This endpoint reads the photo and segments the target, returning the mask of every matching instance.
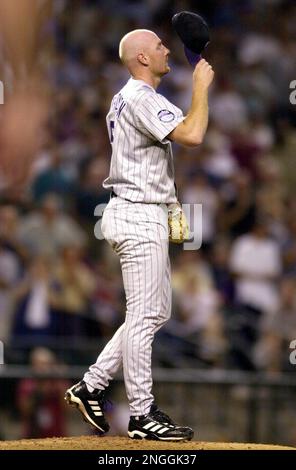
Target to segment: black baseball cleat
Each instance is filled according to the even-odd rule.
[[[128,436],[133,439],[144,439],[168,441],[182,441],[191,440],[194,434],[193,430],[189,427],[178,426],[170,417],[158,409],[157,405],[153,403],[148,415],[140,416],[131,416],[130,418],[128,430]]]
[[[64,397],[67,403],[78,408],[82,415],[84,420],[93,426],[102,433],[108,432],[110,428],[104,416],[104,409],[105,399],[104,397],[105,391],[96,389],[92,392],[89,392],[87,388],[86,383],[82,380],[67,390]]]

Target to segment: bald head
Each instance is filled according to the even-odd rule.
[[[138,63],[138,58],[139,54],[145,54],[148,50],[151,42],[159,39],[157,35],[153,32],[149,30],[142,29],[138,29],[130,32],[123,37],[120,42],[119,47],[119,56],[121,60],[131,72]]]

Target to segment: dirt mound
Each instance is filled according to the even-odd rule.
[[[80,437],[57,438],[47,439],[36,439],[12,441],[6,441],[0,442],[0,450],[296,450],[295,448],[276,445],[229,443],[192,441],[179,443],[175,442],[145,441],[136,441],[123,437],[106,437],[82,436]]]

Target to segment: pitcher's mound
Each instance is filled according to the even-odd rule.
[[[12,441],[6,441],[0,442],[0,450],[296,450],[295,448],[276,445],[252,444],[209,442],[194,441],[178,443],[179,442],[167,442],[140,440],[138,441],[123,437],[108,437],[82,436],[79,437],[36,439]]]

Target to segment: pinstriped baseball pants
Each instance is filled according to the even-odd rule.
[[[105,389],[119,368],[123,365],[124,382],[131,412],[134,416],[148,414],[153,400],[151,362],[152,344],[156,331],[170,318],[171,310],[171,286],[170,263],[168,251],[168,239],[167,210],[166,205],[135,203],[117,197],[111,199],[103,214],[102,223],[102,232],[105,238],[119,256],[121,267],[126,298],[126,314],[125,321],[107,344],[97,359],[96,363],[91,366],[84,376],[84,381],[95,388]]]

